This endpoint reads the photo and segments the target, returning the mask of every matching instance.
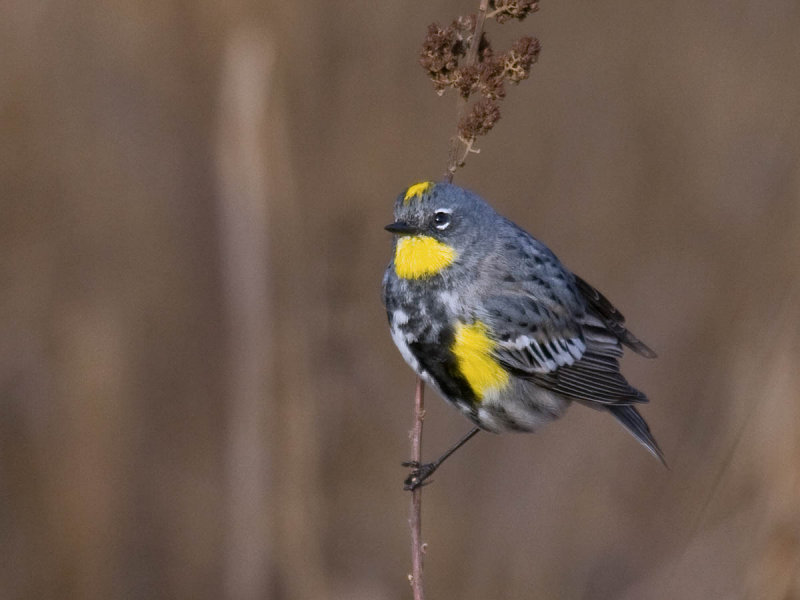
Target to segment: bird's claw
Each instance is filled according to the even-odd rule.
[[[407,461],[402,465],[413,469],[404,482],[404,490],[411,491],[423,486],[433,482],[426,480],[431,476],[438,466],[434,463],[427,463],[421,464],[417,461]]]

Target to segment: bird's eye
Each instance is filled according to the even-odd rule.
[[[450,225],[451,217],[449,212],[442,210],[440,210],[435,212],[434,219],[434,224],[437,229],[442,230],[446,229]]]

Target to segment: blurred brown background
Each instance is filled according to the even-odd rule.
[[[407,496],[402,490],[414,378],[391,343],[378,292],[391,241],[384,231],[395,195],[415,181],[441,177],[454,118],[454,98],[437,98],[416,61],[427,23],[475,10],[478,1],[310,2],[5,1],[0,24],[0,598],[382,599],[410,597]],[[605,292],[625,313],[633,331],[660,353],[658,361],[627,358],[625,373],[653,399],[644,411],[672,466],[667,472],[611,419],[579,407],[538,436],[480,436],[449,462],[423,496],[429,598],[799,599],[800,595],[800,93],[800,5],[795,1],[622,2],[542,2],[542,10],[524,23],[489,27],[497,47],[526,32],[539,36],[544,49],[530,81],[510,91],[500,123],[457,178],[550,245],[567,265]],[[432,457],[467,429],[468,423],[430,392],[424,454]]]

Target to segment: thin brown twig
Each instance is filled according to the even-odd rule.
[[[421,539],[421,515],[422,485],[412,490],[411,497],[409,523],[411,531],[412,545],[412,572],[409,578],[413,592],[414,600],[424,600],[423,577],[423,543]],[[424,415],[424,383],[421,378],[417,378],[415,393],[414,410],[414,423],[411,435],[411,460],[421,465],[422,455],[422,434]]]
[[[412,540],[412,572],[409,578],[413,593],[414,600],[424,600],[423,569],[424,546],[422,540],[421,525],[422,485],[413,490],[411,494],[409,522]],[[422,435],[424,416],[424,383],[421,378],[417,378],[414,405],[414,422],[411,434],[411,461],[421,465],[422,459]],[[488,0],[481,0],[475,28],[466,59],[466,66],[471,66],[476,63],[488,7]],[[472,143],[464,142],[457,133],[451,141],[447,171],[444,178],[448,182],[452,182],[455,171],[463,160],[460,150],[463,143],[466,147],[464,158],[472,149]],[[465,116],[468,104],[467,98],[460,95],[457,108],[457,124]]]
[[[471,153],[480,154],[480,149],[473,148],[474,142],[475,144],[475,139],[467,139],[462,136],[459,136],[459,141],[464,145],[463,154],[462,154],[458,164],[461,165],[465,162],[467,157]]]
[[[484,26],[487,15],[489,0],[481,0],[477,17],[475,29],[466,58],[465,66],[468,68],[476,64],[479,49],[483,33]],[[455,135],[451,140],[447,169],[444,177],[446,182],[451,183],[455,172],[460,164],[460,149],[462,142],[459,135]],[[468,99],[461,95],[459,95],[457,107],[457,117],[456,122],[459,123],[465,117],[468,105]]]
[[[535,61],[540,49],[538,40],[528,37],[520,38],[508,53],[502,55],[493,62],[485,62],[482,74],[477,67],[482,42],[484,42],[483,59],[490,60],[492,53],[488,40],[484,40],[483,32],[487,16],[496,17],[499,23],[512,18],[523,20],[528,13],[536,10],[538,3],[531,1],[518,6],[512,11],[507,5],[488,14],[489,0],[481,0],[467,53],[463,53],[464,24],[472,20],[456,20],[451,27],[443,29],[434,23],[429,28],[420,57],[420,63],[427,71],[437,93],[441,95],[449,87],[459,91],[457,103],[457,131],[450,141],[448,161],[444,179],[448,183],[452,182],[456,170],[463,165],[468,155],[480,152],[474,145],[476,136],[486,134],[500,117],[497,100],[504,98],[504,80],[515,84],[528,77],[530,67]],[[409,577],[415,600],[423,600],[423,565],[424,545],[421,540],[421,517],[422,485],[412,489],[409,522],[412,540],[412,572]],[[421,453],[424,412],[424,382],[418,377],[415,391],[414,422],[411,434],[411,466],[421,467]],[[473,105],[472,113],[468,114],[470,94],[478,90],[486,97]],[[454,451],[477,432],[477,427],[449,452]],[[511,69],[503,62],[509,55],[513,60]],[[501,14],[508,10],[508,17],[501,20]],[[458,59],[464,56],[464,65],[458,65]]]

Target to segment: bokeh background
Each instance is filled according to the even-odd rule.
[[[68,2],[4,1],[0,31],[0,597],[41,599],[176,598],[209,599],[373,599],[409,597],[408,499],[399,462],[408,458],[414,378],[391,343],[378,291],[388,256],[392,201],[409,183],[442,176],[456,101],[435,96],[416,58],[427,24],[476,10],[477,1],[332,2],[79,0]],[[524,33],[539,36],[544,48],[530,80],[510,90],[500,123],[456,178],[550,245],[567,265],[603,291],[625,312],[632,330],[660,353],[658,361],[627,357],[624,372],[653,399],[644,411],[672,466],[667,472],[612,420],[580,406],[537,436],[479,436],[449,462],[423,494],[427,589],[429,598],[686,599],[799,599],[800,587],[800,4],[793,0],[756,3],[739,0],[598,3],[583,1],[542,2],[542,11],[524,22],[488,27],[497,49]],[[431,458],[465,431],[469,423],[429,392],[424,453]]]

